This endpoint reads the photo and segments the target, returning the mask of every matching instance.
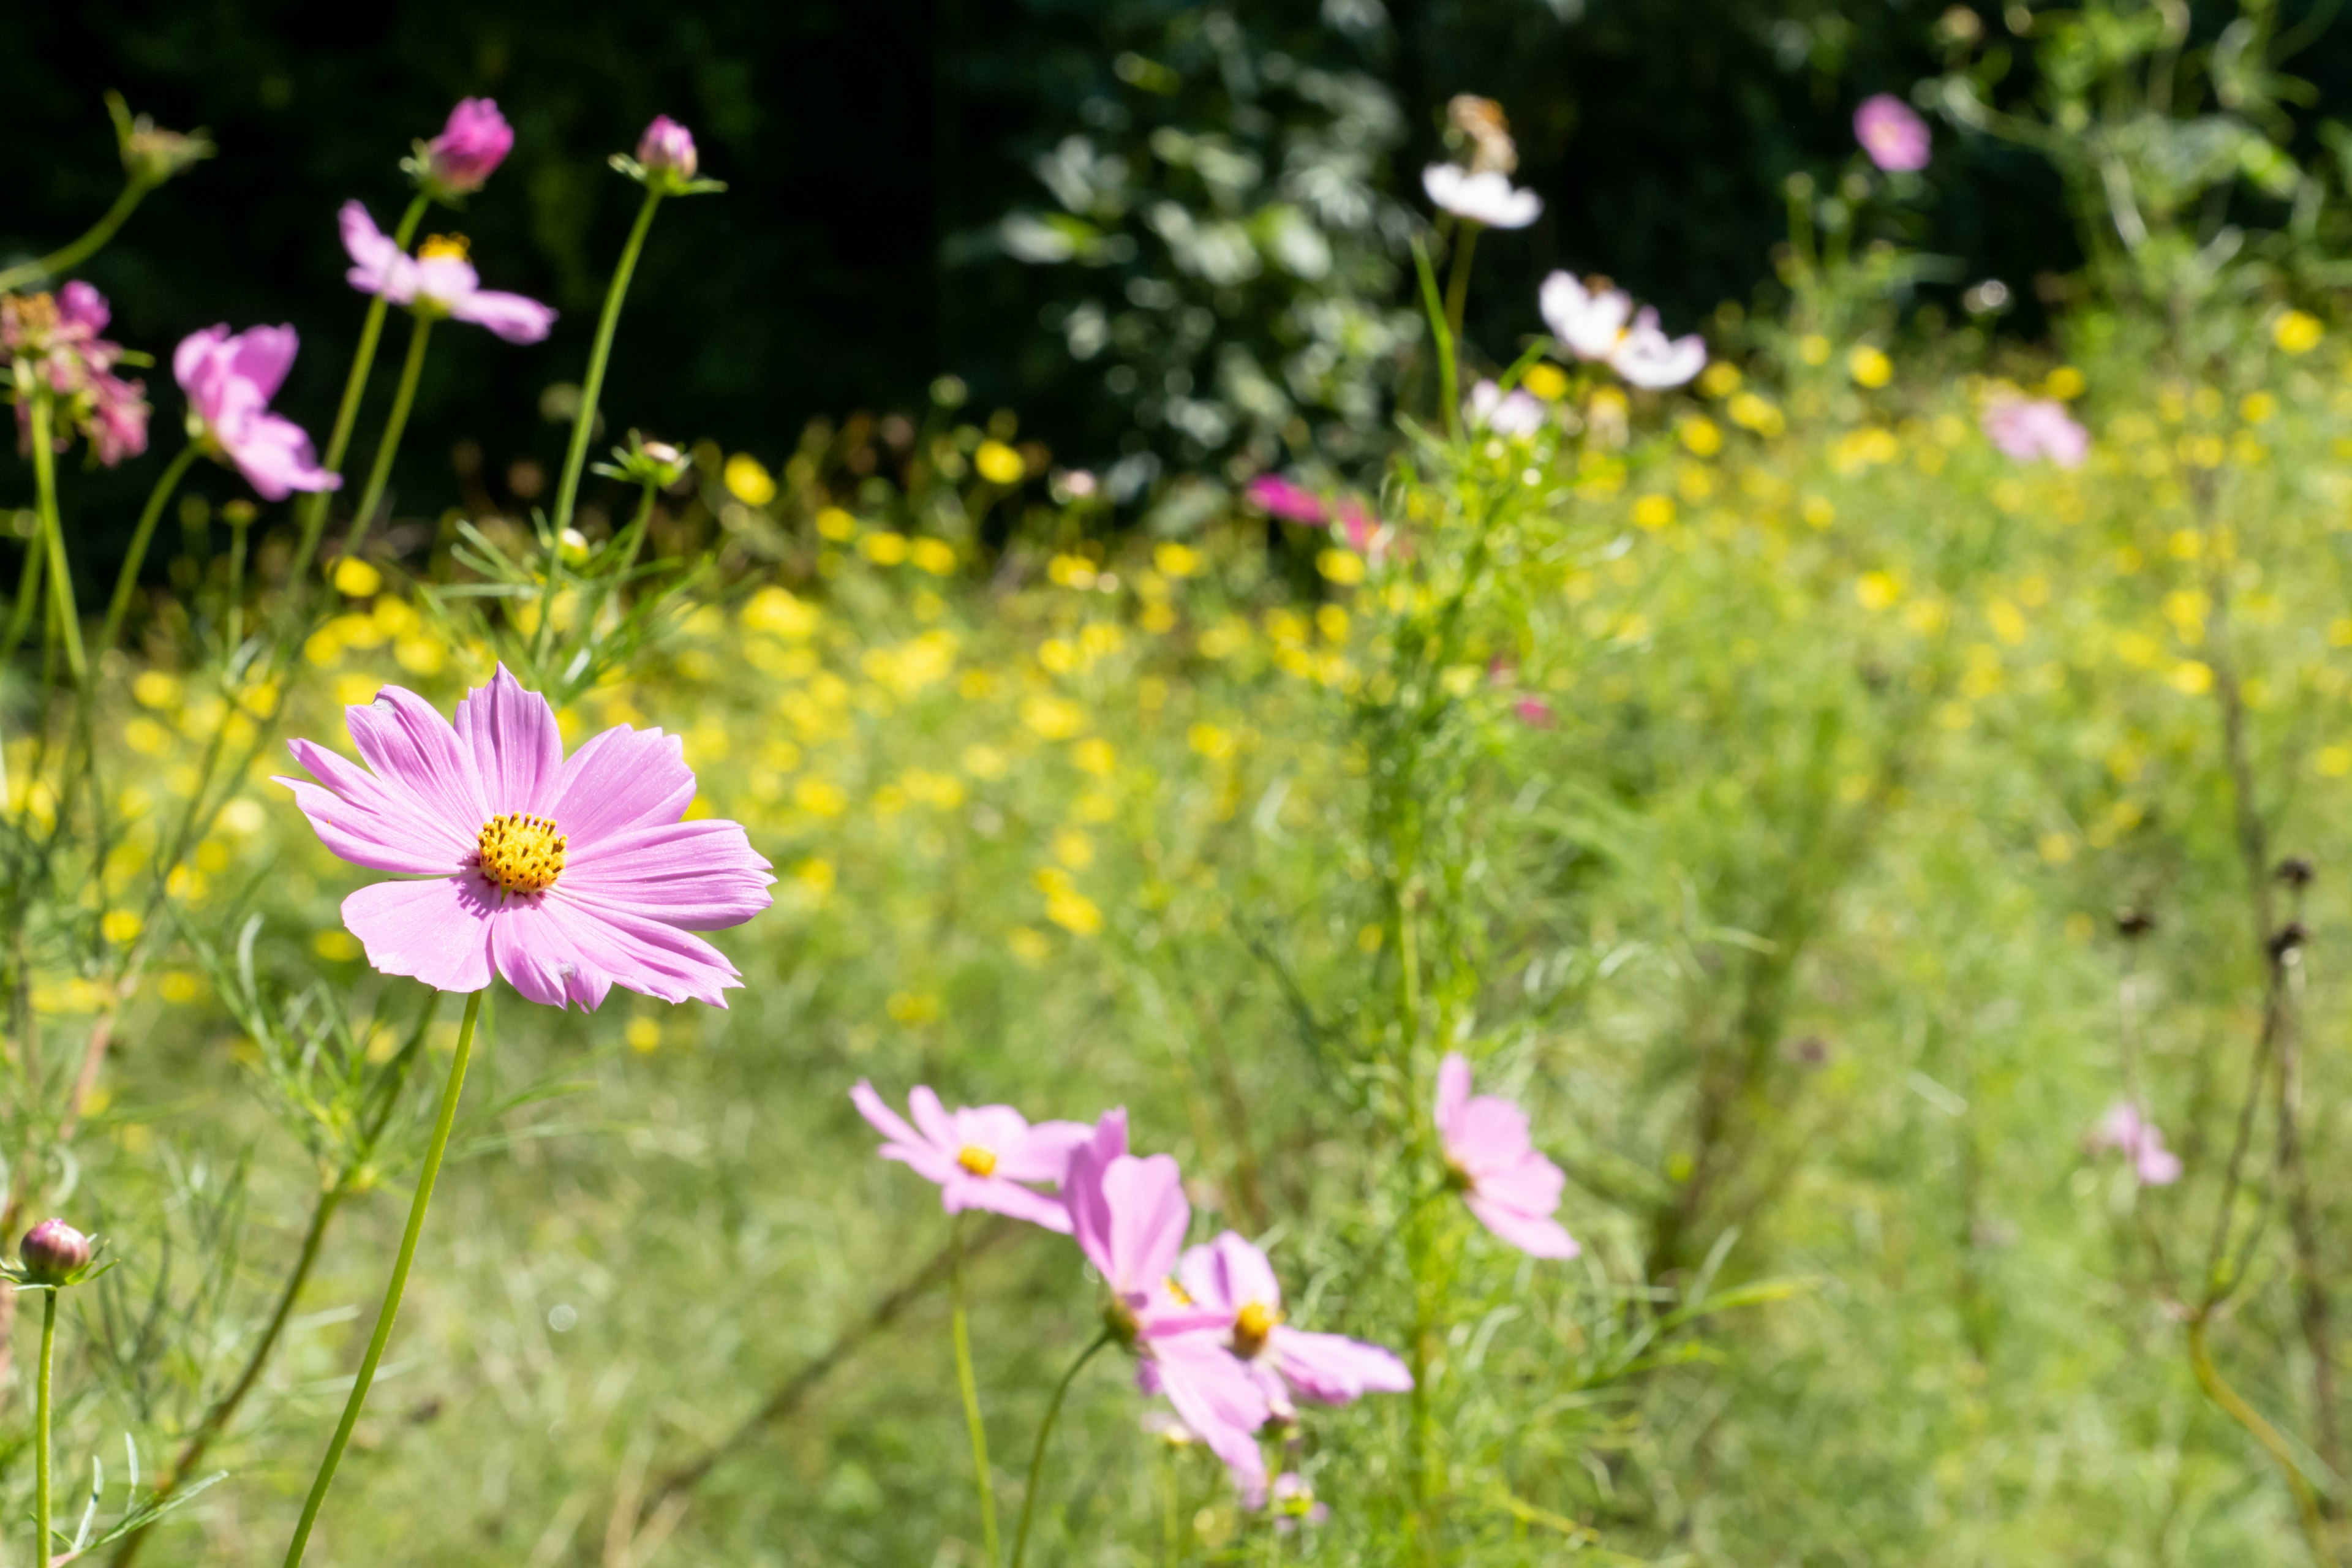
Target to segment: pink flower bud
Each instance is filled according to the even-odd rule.
[[[672,174],[681,180],[691,180],[698,169],[698,156],[692,132],[666,115],[657,115],[646,129],[635,150],[636,161],[648,174]]]
[[[52,1217],[38,1224],[28,1232],[20,1245],[20,1260],[28,1281],[41,1285],[61,1284],[90,1263],[92,1249],[90,1239],[61,1219]]]
[[[463,195],[478,190],[509,153],[513,144],[514,133],[492,100],[467,98],[454,107],[441,133],[425,145],[426,178],[446,194]]]

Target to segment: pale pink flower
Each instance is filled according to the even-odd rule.
[[[673,175],[679,180],[691,180],[698,170],[698,153],[691,132],[667,115],[657,115],[643,132],[635,151],[637,163],[649,174]]]
[[[454,106],[441,132],[423,146],[422,177],[441,195],[462,195],[478,190],[511,151],[515,135],[493,100],[467,98]]]
[[[1492,380],[1480,380],[1474,387],[1465,410],[1469,425],[1497,435],[1515,437],[1532,434],[1541,428],[1548,419],[1542,402],[1522,390],[1514,390],[1507,394]]]
[[[1411,1390],[1414,1380],[1402,1361],[1384,1348],[1336,1334],[1298,1330],[1286,1322],[1279,1281],[1263,1250],[1230,1229],[1207,1245],[1185,1252],[1177,1272],[1180,1285],[1194,1304],[1221,1315],[1227,1347],[1250,1368],[1276,1417],[1287,1421],[1296,1415],[1290,1396],[1325,1405],[1346,1405],[1368,1393],[1398,1393]]]
[[[942,1206],[950,1215],[976,1208],[1025,1220],[1064,1235],[1072,1230],[1068,1211],[1059,1198],[1034,1190],[1036,1185],[1059,1186],[1073,1149],[1094,1135],[1094,1128],[1072,1121],[1047,1121],[1032,1126],[1012,1107],[994,1105],[946,1110],[932,1089],[919,1085],[908,1093],[912,1126],[887,1105],[867,1081],[860,1079],[850,1093],[857,1110],[885,1137],[881,1157],[901,1162],[940,1187]]]
[[[1929,161],[1931,142],[1928,127],[1914,110],[1893,95],[1881,93],[1864,100],[1855,111],[1853,121],[1855,137],[1873,163],[1884,172],[1908,173],[1923,169]]]
[[[234,464],[259,496],[277,501],[295,490],[314,491],[339,489],[341,478],[317,467],[310,440],[299,425],[269,411],[269,405],[298,353],[298,337],[292,326],[257,326],[233,336],[225,323],[191,334],[181,342],[173,356],[174,377],[188,397],[195,437],[210,453]]]
[[[1491,169],[1475,173],[1450,163],[1428,165],[1423,174],[1424,189],[1433,204],[1455,216],[1490,227],[1517,229],[1531,225],[1542,212],[1543,201],[1536,193],[1513,186],[1505,174]]]
[[[1596,284],[1590,286],[1571,273],[1558,269],[1548,276],[1538,289],[1539,311],[1559,344],[1579,359],[1596,362],[1608,360],[1622,342],[1633,311],[1633,300],[1624,291]]]
[[[1251,480],[1244,492],[1250,502],[1269,515],[1284,521],[1305,524],[1320,524],[1330,515],[1323,501],[1310,489],[1278,475],[1263,474]]]
[[[1525,1114],[1517,1105],[1495,1096],[1472,1097],[1470,1064],[1458,1053],[1449,1053],[1440,1065],[1434,1120],[1451,1181],[1460,1189],[1474,1215],[1494,1234],[1533,1257],[1565,1259],[1578,1255],[1580,1246],[1554,1218],[1566,1182],[1559,1168],[1532,1147]]]
[[[2011,395],[1993,399],[1981,415],[1981,427],[1994,446],[2012,459],[2024,463],[2045,458],[2061,468],[2079,468],[2088,455],[2090,434],[2068,414],[2063,405],[2053,399],[2035,399]]]
[[[339,214],[342,242],[352,262],[346,279],[357,289],[380,296],[425,317],[452,319],[481,325],[506,341],[518,343],[534,342],[546,338],[557,313],[551,307],[517,294],[480,289],[478,274],[467,259],[464,239],[436,236],[425,240],[414,258],[404,253],[394,240],[379,231],[361,202],[346,202]]]
[[[480,991],[501,974],[529,1001],[596,1008],[614,984],[670,1003],[692,999],[724,1007],[724,990],[742,984],[733,964],[693,932],[736,926],[768,906],[772,875],[739,825],[721,819],[682,820],[696,790],[678,737],[618,725],[593,737],[567,760],[552,709],[499,666],[491,681],[459,702],[454,725],[415,693],[387,685],[371,703],[346,709],[348,727],[365,768],[304,740],[289,742],[294,756],[320,783],[282,778],[328,848],[347,862],[424,879],[373,883],[343,900],[342,918],[375,968],[453,993]]]
[[[1681,385],[1695,377],[1706,364],[1705,341],[1696,333],[1670,340],[1662,330],[1655,308],[1643,307],[1609,359],[1612,369],[1629,384],[1656,391]]]
[[[2161,1131],[2127,1100],[2112,1105],[2090,1137],[2091,1147],[2103,1152],[2120,1152],[2132,1161],[2137,1179],[2145,1185],[2161,1186],[2175,1184],[2184,1172],[2179,1158],[2165,1147]]]

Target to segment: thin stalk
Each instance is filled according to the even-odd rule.
[[[2301,1525],[2316,1568],[2336,1568],[2336,1559],[2327,1539],[2326,1529],[2316,1495],[2283,1436],[2221,1377],[2210,1356],[2206,1342],[2207,1314],[2202,1310],[2189,1317],[2188,1327],[2189,1354],[2198,1383],[2210,1398],[2263,1447],[2283,1473],[2295,1500]]]
[[[323,457],[324,468],[340,476],[387,312],[388,301],[379,294],[371,300],[341,400]],[[310,492],[303,500],[299,541],[287,582],[299,594],[324,529],[331,491]],[[395,243],[405,252],[430,203],[422,192],[412,200],[394,235]]]
[[[1175,1447],[1168,1445],[1163,1458],[1162,1475],[1162,1508],[1163,1568],[1178,1568],[1181,1542],[1180,1479]]]
[[[86,682],[87,667],[57,503],[52,420],[52,399],[45,389],[35,393],[29,410],[29,434],[36,476],[37,501],[47,554],[51,603],[68,666],[78,686]]]
[[[607,290],[582,388],[581,399],[554,510],[553,529],[558,537],[572,521],[579,484],[594,427],[601,391],[621,308],[661,193],[649,186]]]
[[[51,1514],[51,1445],[52,1366],[58,1289],[53,1286],[43,1289],[44,1307],[37,1376],[36,1443],[37,1495],[36,1501],[36,1568],[48,1568],[52,1539]]]
[[[1439,296],[1434,275],[1425,248],[1416,237],[1412,248],[1424,310],[1431,321],[1438,360],[1441,407],[1444,425],[1450,437],[1458,440],[1462,436],[1458,376],[1455,357],[1455,340]]]
[[[109,242],[153,185],[142,180],[131,179],[108,210],[81,236],[49,255],[0,271],[0,292],[11,292],[29,284],[69,270]]]
[[[1465,218],[1457,229],[1458,238],[1451,262],[1445,306],[1446,326],[1457,346],[1462,339],[1467,292],[1475,245],[1483,226]]]
[[[250,521],[231,521],[231,543],[223,616],[224,637],[223,652],[225,660],[232,658],[244,635],[243,628],[245,583]]]
[[[396,1319],[439,1171],[454,1126],[483,995],[480,990],[469,994],[433,1132],[419,1176],[407,1223],[374,1330],[341,1420],[311,1486],[285,1560],[285,1568],[299,1568],[319,1513],[367,1397]]]
[[[353,557],[371,528],[376,509],[382,500],[419,379],[433,318],[418,314],[414,320],[412,337],[394,396],[363,493],[341,553]]]
[[[996,1509],[983,1415],[979,1398],[970,1345],[962,1266],[962,1214],[958,1214],[951,1222],[950,1257],[951,1329],[959,1383],[971,1446],[986,1559],[992,1568],[1002,1562]]]
[[[0,640],[0,666],[13,658],[30,627],[43,578],[46,555],[41,541],[27,542],[16,602],[5,635],[5,640]]]
[[[165,506],[186,470],[199,454],[199,447],[192,440],[172,461],[155,485],[142,513],[118,577],[100,639],[100,650],[112,648],[116,643],[148,549]]]
[[[1114,1338],[1107,1329],[1080,1353],[1056,1384],[1036,1436],[1029,1467],[1022,1510],[1019,1518],[1010,1568],[1020,1568],[1024,1561],[1049,1438],[1068,1390],[1080,1370]]]

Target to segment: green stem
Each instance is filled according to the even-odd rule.
[[[950,1252],[951,1327],[958,1376],[971,1447],[986,1560],[991,1568],[1002,1563],[996,1509],[983,1415],[980,1403],[970,1345],[962,1267],[962,1214],[958,1214],[951,1222]]]
[[[1024,1561],[1049,1438],[1068,1390],[1080,1370],[1114,1338],[1108,1329],[1081,1352],[1057,1384],[1036,1436],[1028,1469],[1023,1506],[1017,1526],[1010,1568],[1020,1568]]]
[[[354,1428],[390,1338],[419,1241],[437,1176],[454,1126],[484,992],[469,994],[433,1133],[420,1173],[407,1223],[373,1332],[341,1420],[314,1479],[285,1560],[285,1568],[299,1568],[323,1501]]]
[[[82,236],[47,256],[0,271],[0,292],[15,291],[26,285],[69,270],[110,241],[152,186],[145,182],[136,179],[129,180],[109,210]]]
[[[0,647],[0,666],[13,658],[30,627],[43,578],[46,555],[41,541],[28,541],[15,605]]]
[[[553,529],[558,538],[572,521],[579,484],[594,428],[601,390],[621,307],[661,194],[649,186],[610,283],[592,349],[554,510]]]
[[[383,498],[421,374],[433,318],[418,314],[414,320],[412,336],[394,399],[362,496],[341,552],[343,557],[355,557],[372,525],[375,511]]]
[[[1473,255],[1482,226],[1465,218],[1457,230],[1458,238],[1451,264],[1445,307],[1446,324],[1454,342],[1458,345],[1461,342]]]
[[[36,476],[37,501],[47,554],[51,603],[69,669],[78,686],[87,681],[87,665],[57,504],[51,395],[46,389],[35,392],[29,413],[29,434]]]
[[[99,644],[102,650],[115,647],[146,553],[165,506],[190,465],[199,454],[199,447],[192,440],[172,461],[155,485],[142,513],[121,568],[110,605]]]
[[[37,1494],[36,1502],[36,1568],[47,1568],[52,1546],[51,1507],[51,1441],[52,1368],[58,1290],[54,1286],[43,1289],[44,1307],[37,1377],[36,1444]]]
[[[389,305],[380,294],[370,300],[360,339],[321,464],[329,472],[341,474]],[[321,489],[306,496],[300,521],[300,536],[288,583],[299,594],[323,532],[331,493]],[[394,236],[396,244],[405,252],[429,205],[429,197],[421,193],[413,199]]]
[[[250,520],[234,520],[230,521],[231,542],[223,617],[224,632],[223,653],[225,660],[232,658],[238,645],[243,639],[243,603]]]
[[[1458,440],[1462,436],[1458,375],[1455,359],[1455,340],[1439,296],[1433,271],[1425,248],[1416,237],[1412,247],[1423,307],[1430,320],[1437,353],[1442,420],[1450,437]]]
[[[2279,1468],[2289,1486],[2315,1568],[2336,1568],[2336,1560],[2329,1542],[2317,1496],[2284,1437],[2222,1378],[2211,1358],[2206,1342],[2207,1317],[2202,1310],[2190,1317],[2188,1326],[2189,1351],[2194,1375],[2208,1396],[2258,1443]]]

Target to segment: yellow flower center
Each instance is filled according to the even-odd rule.
[[[1283,1316],[1279,1309],[1262,1302],[1251,1301],[1242,1307],[1236,1316],[1233,1335],[1234,1352],[1244,1357],[1255,1356],[1263,1349],[1272,1329],[1282,1321]]]
[[[469,253],[469,240],[462,235],[434,235],[428,237],[419,247],[416,254],[419,259],[447,259],[467,260]]]
[[[509,813],[492,817],[482,826],[478,837],[478,863],[483,875],[507,894],[541,892],[556,882],[564,868],[568,837],[560,833],[552,818]]]
[[[976,1145],[964,1145],[957,1155],[957,1163],[966,1172],[977,1177],[984,1178],[992,1175],[998,1163],[996,1154],[991,1150]]]

